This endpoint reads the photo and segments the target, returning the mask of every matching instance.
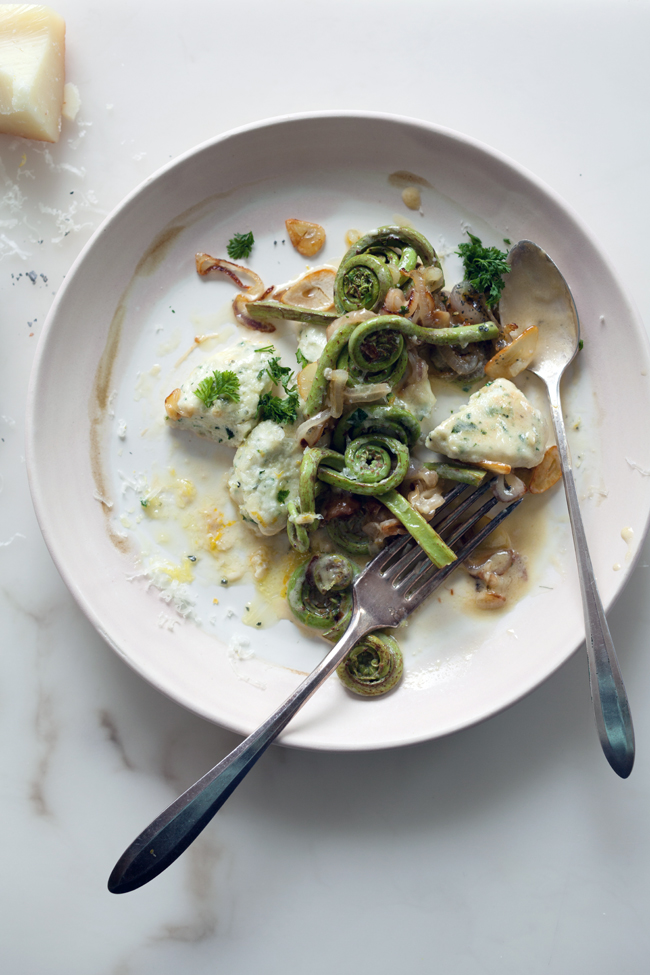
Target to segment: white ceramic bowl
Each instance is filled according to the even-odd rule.
[[[55,563],[80,606],[110,645],[140,674],[166,694],[205,717],[244,734],[260,724],[326,649],[305,637],[288,621],[258,633],[247,629],[251,658],[233,655],[232,646],[243,632],[239,618],[248,589],[235,586],[219,595],[218,609],[200,627],[162,604],[159,591],[137,575],[138,541],[120,522],[120,473],[168,461],[170,445],[162,436],[141,435],[151,401],[159,411],[178,353],[160,352],[159,372],[151,371],[157,328],[163,338],[180,328],[182,348],[190,343],[198,321],[233,296],[226,284],[202,291],[192,264],[195,250],[222,251],[233,230],[255,229],[256,249],[249,263],[268,281],[288,280],[305,265],[283,239],[285,217],[300,216],[323,223],[329,235],[324,260],[341,257],[345,228],[368,229],[407,212],[391,174],[405,170],[423,179],[421,212],[410,217],[447,257],[447,273],[460,273],[453,251],[468,227],[488,240],[531,238],[547,250],[570,283],[580,314],[585,346],[565,392],[586,529],[605,607],[620,593],[646,529],[650,504],[650,449],[642,420],[650,414],[646,335],[601,250],[576,216],[550,189],[510,160],[464,136],[427,123],[385,115],[336,112],[269,120],[228,133],[192,150],[147,179],[106,220],[75,262],[53,305],[40,341],[29,395],[28,466],[36,512]],[[406,632],[406,682],[397,692],[375,701],[353,699],[333,677],[312,699],[282,737],[288,745],[335,750],[390,747],[444,735],[494,714],[534,688],[567,659],[584,638],[580,598],[562,491],[557,490],[530,514],[542,524],[528,595],[506,612],[476,618],[459,612],[451,596],[430,601],[419,624]],[[129,433],[121,440],[115,426],[125,416]],[[142,377],[150,376],[154,397],[143,394]],[[183,448],[174,442],[174,456],[181,465]]]

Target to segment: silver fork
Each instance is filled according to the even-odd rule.
[[[416,609],[518,505],[521,499],[502,507],[487,523],[464,541],[462,537],[499,502],[494,496],[486,497],[493,482],[489,479],[473,492],[461,483],[447,495],[432,524],[458,556],[455,562],[438,570],[409,535],[396,537],[360,573],[353,585],[353,609],[351,621],[344,635],[303,682],[266,721],[227,756],[178,798],[135,839],[115,865],[108,882],[109,892],[124,893],[144,885],[166,869],[193,841],[218,811],[252,767],[298,711],[359,641],[373,630],[396,626]]]

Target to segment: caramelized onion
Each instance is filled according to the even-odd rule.
[[[320,438],[332,414],[329,409],[325,409],[306,420],[297,427],[296,434],[296,439],[302,448],[312,447]]]
[[[410,319],[424,327],[434,327],[437,320],[437,311],[435,301],[425,284],[425,271],[428,269],[418,268],[409,273],[413,286],[409,297],[408,310],[407,314]]]
[[[331,415],[335,418],[339,418],[342,414],[345,400],[345,392],[349,376],[347,370],[343,369],[328,370],[325,370],[325,376],[329,381],[329,399]]]
[[[495,497],[500,501],[504,503],[508,503],[516,500],[524,495],[526,491],[526,486],[522,480],[513,474],[506,475],[500,474],[495,480],[492,487],[492,491]]]
[[[382,313],[391,314],[398,314],[403,307],[407,306],[407,300],[402,290],[398,288],[390,288],[386,294],[383,306]]]
[[[250,317],[247,313],[247,307],[250,303],[250,299],[241,294],[236,296],[233,302],[233,311],[235,316],[240,323],[251,330],[270,333],[276,331],[276,327],[272,323],[258,321]]]
[[[391,387],[389,383],[382,382],[380,383],[366,384],[353,387],[347,387],[344,391],[345,402],[354,403],[373,402],[386,396],[391,392]]]
[[[330,323],[327,327],[326,336],[329,341],[338,330],[341,327],[346,324],[360,323],[377,317],[376,313],[366,309],[362,309],[347,313]]]
[[[236,296],[233,302],[233,311],[238,321],[247,328],[257,331],[266,332],[272,332],[276,330],[274,325],[254,320],[247,312],[246,307],[249,303],[258,300],[270,292],[272,288],[266,289],[260,276],[248,268],[223,259],[215,258],[205,252],[198,252],[195,256],[196,268],[199,275],[205,276],[212,272],[227,276],[243,293]],[[243,284],[242,277],[247,278],[252,282],[248,285]]]
[[[258,274],[248,268],[223,259],[215,258],[206,253],[200,252],[195,255],[196,267],[197,271],[202,277],[213,271],[228,276],[238,287],[245,291],[247,300],[256,300],[260,298],[265,290],[262,280]],[[251,280],[251,285],[246,285],[241,281],[242,276]]]
[[[472,351],[460,353],[450,346],[444,346],[440,345],[436,350],[444,362],[448,366],[458,375],[465,376],[469,376],[477,372],[486,360],[486,355],[478,346],[474,346]]]

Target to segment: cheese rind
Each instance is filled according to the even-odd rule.
[[[60,134],[65,77],[65,21],[55,12],[45,6],[20,4],[0,4],[0,132],[48,142],[57,142]]]

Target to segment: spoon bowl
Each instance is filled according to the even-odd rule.
[[[528,368],[545,382],[548,392],[576,553],[583,605],[591,690],[598,732],[603,750],[612,768],[624,779],[630,774],[634,760],[634,734],[626,693],[593,570],[578,501],[560,399],[560,379],[580,348],[580,331],[577,310],[570,290],[562,274],[544,250],[529,240],[522,240],[513,247],[508,256],[510,266],[500,303],[501,321],[517,324],[517,333],[530,326],[537,326],[539,333],[535,355]]]
[[[528,240],[521,240],[513,247],[508,256],[510,271],[506,277],[504,289],[500,302],[502,321],[516,323],[518,327],[514,337],[527,327],[534,325],[539,329],[538,344],[534,359],[528,369],[544,379],[551,378],[559,371],[563,371],[575,357],[579,348],[580,332],[578,314],[572,295],[564,278],[552,260],[539,246]]]

